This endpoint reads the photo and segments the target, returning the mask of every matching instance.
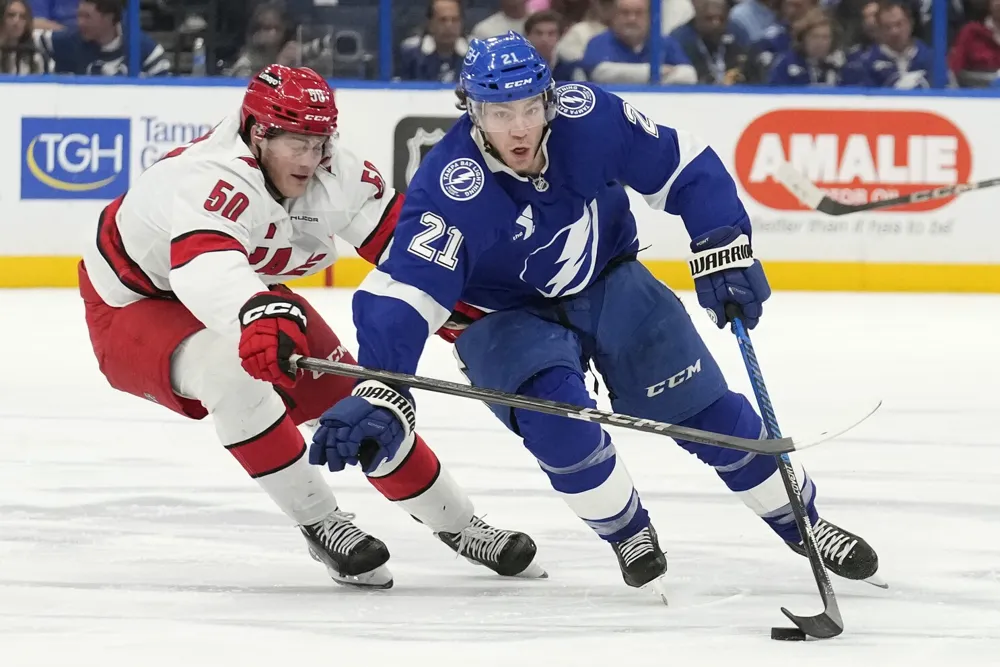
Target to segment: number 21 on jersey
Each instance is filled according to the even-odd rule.
[[[425,229],[413,237],[408,247],[408,252],[453,271],[458,263],[458,253],[463,241],[463,235],[459,229],[447,225],[442,218],[430,212],[425,212],[419,220],[424,225]],[[430,245],[447,234],[448,239],[443,250],[437,250]]]

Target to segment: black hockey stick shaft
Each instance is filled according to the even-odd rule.
[[[799,533],[803,538],[805,549],[824,607],[823,613],[813,616],[797,616],[782,606],[781,611],[806,635],[822,639],[835,637],[843,632],[844,625],[830,577],[823,561],[791,461],[787,454],[776,455],[780,475],[789,499]],[[768,437],[782,438],[752,342],[742,320],[742,310],[733,303],[726,306],[727,318],[737,339],[757,401]]]
[[[323,373],[330,373],[350,377],[380,381],[392,385],[398,385],[466,398],[476,399],[486,403],[533,411],[649,433],[756,454],[774,455],[796,450],[796,441],[791,438],[779,438],[767,440],[745,439],[648,419],[569,404],[451,382],[443,380],[367,368],[357,365],[296,355],[291,355],[291,368]]]
[[[806,177],[789,165],[783,164],[778,171],[777,178],[785,187],[810,208],[832,216],[838,216],[905,205],[946,198],[981,189],[1000,186],[1000,178],[993,178],[971,183],[958,184],[910,193],[893,198],[867,202],[863,204],[847,204],[838,201],[826,194]]]

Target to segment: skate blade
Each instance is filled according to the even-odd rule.
[[[890,588],[888,584],[877,572],[868,578],[863,580],[864,582],[872,585],[882,589],[886,589]]]
[[[648,591],[653,593],[661,600],[663,604],[669,606],[667,594],[667,578],[665,573],[655,579],[640,587],[640,590]]]
[[[534,559],[523,571],[514,576],[518,578],[533,579],[546,579],[549,575]]]
[[[392,588],[394,583],[392,575],[386,566],[379,566],[373,570],[359,575],[342,575],[330,568],[327,568],[329,574],[335,583],[347,587],[361,589],[386,590]]]

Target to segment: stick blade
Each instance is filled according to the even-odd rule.
[[[852,421],[847,424],[828,429],[819,433],[805,436],[798,436],[790,438],[792,439],[795,451],[803,450],[833,439],[851,430],[872,416],[883,405],[880,399],[861,417]]]
[[[838,611],[834,610],[823,612],[815,616],[807,617],[797,616],[782,606],[781,611],[790,620],[806,635],[819,639],[827,639],[835,637],[843,633],[844,625]]]
[[[811,209],[818,210],[826,197],[825,193],[807,178],[786,162],[781,162],[775,174],[776,180],[780,183],[802,202]]]

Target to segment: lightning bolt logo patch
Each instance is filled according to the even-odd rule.
[[[441,188],[445,195],[456,201],[465,201],[473,198],[482,190],[484,183],[484,172],[478,163],[470,158],[459,158],[448,163],[442,171],[440,179]]]

